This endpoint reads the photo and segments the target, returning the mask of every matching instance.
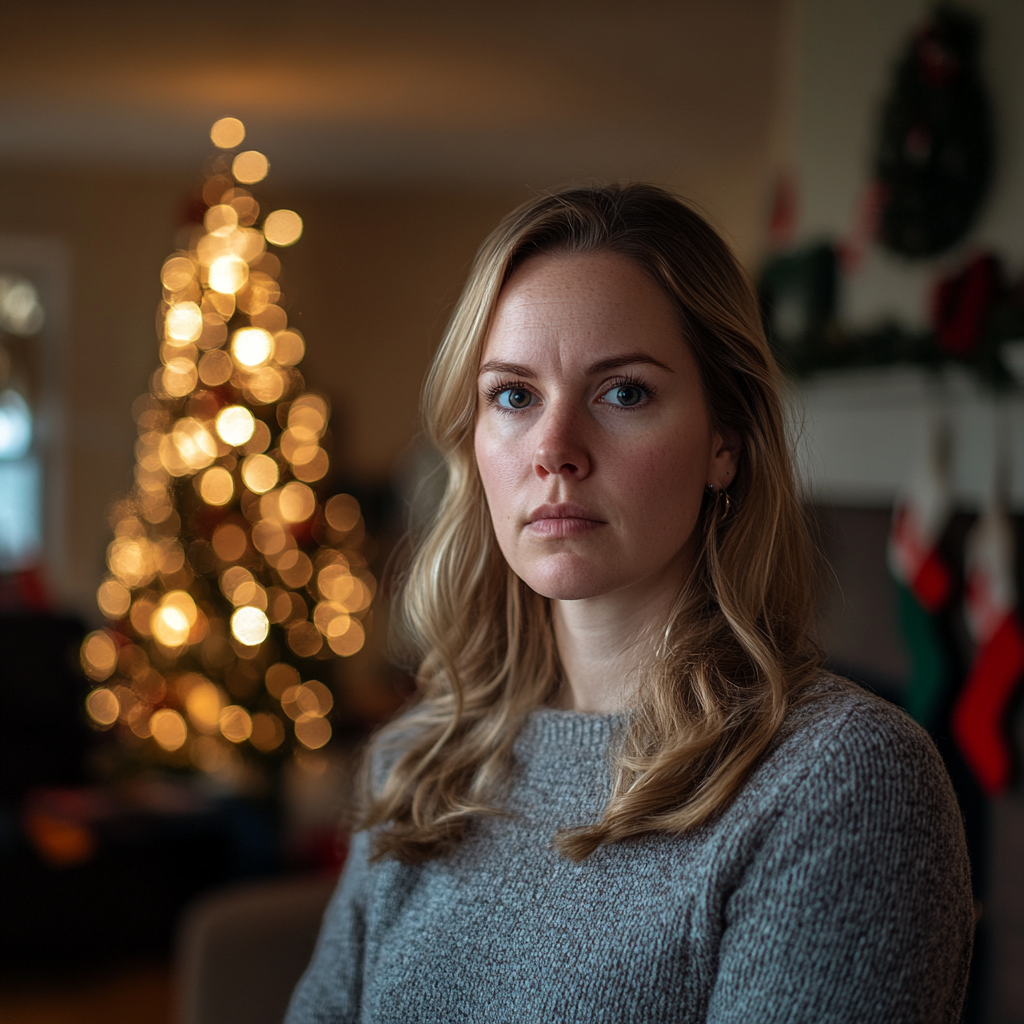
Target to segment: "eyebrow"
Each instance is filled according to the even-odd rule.
[[[640,351],[598,361],[590,366],[586,372],[587,376],[591,376],[621,367],[638,363],[645,363],[657,366],[670,373],[674,372],[669,366],[651,356]],[[482,365],[479,372],[479,376],[491,372],[513,376],[526,377],[534,376],[534,372],[530,367],[520,364],[492,360]]]

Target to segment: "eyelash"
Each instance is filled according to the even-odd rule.
[[[494,385],[485,392],[488,403],[507,415],[513,415],[527,410],[518,410],[504,407],[498,404],[497,399],[503,393],[510,390],[519,389],[533,393],[530,386],[520,381],[506,380]],[[636,387],[644,393],[648,401],[656,396],[656,389],[640,378],[633,375],[629,375],[618,378],[609,383],[602,392],[602,397],[615,389],[629,386]],[[630,412],[641,407],[637,406],[615,406],[626,412]]]

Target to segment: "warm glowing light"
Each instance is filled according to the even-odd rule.
[[[222,693],[213,683],[204,680],[190,689],[185,701],[185,706],[189,718],[198,731],[208,735],[216,733],[219,727],[219,717],[224,704]]]
[[[187,726],[181,715],[173,709],[165,708],[156,711],[152,716],[149,723],[152,736],[163,749],[170,752],[178,749],[183,746],[187,738]]]
[[[303,587],[311,578],[313,569],[312,562],[305,553],[298,551],[294,553],[295,559],[293,563],[286,566],[283,562],[279,562],[277,569],[278,574],[286,585],[293,588]]]
[[[247,327],[236,331],[232,338],[231,345],[231,350],[235,360],[240,366],[246,369],[254,369],[266,363],[274,353],[274,341],[269,332],[260,328]]]
[[[265,452],[269,448],[271,441],[271,435],[269,427],[261,420],[257,420],[252,438],[242,447],[242,451],[246,454],[257,454]]]
[[[274,336],[275,358],[278,363],[284,366],[292,366],[298,364],[302,359],[305,353],[305,344],[301,333],[293,329],[278,331]]]
[[[259,609],[248,605],[237,609],[231,616],[230,626],[233,636],[241,643],[247,646],[257,646],[265,640],[269,632],[269,622],[265,613]]]
[[[223,506],[230,502],[234,493],[234,483],[231,473],[223,467],[213,467],[203,474],[200,481],[200,495],[207,504],[214,506]]]
[[[237,147],[245,138],[245,128],[243,122],[234,117],[224,117],[217,120],[213,125],[210,132],[210,136],[214,145],[222,149],[229,149]]]
[[[116,580],[105,580],[99,587],[97,593],[97,603],[99,608],[108,619],[119,619],[126,615],[130,607],[131,601],[131,594],[128,588]]]
[[[236,606],[251,604],[266,603],[265,594],[250,571],[240,566],[234,566],[221,573],[220,586],[223,594]],[[255,600],[257,593],[263,595],[263,601],[259,602]]]
[[[317,680],[312,680],[304,684],[291,686],[281,694],[282,709],[293,721],[303,716],[323,717],[329,714],[334,704],[334,697],[329,688]]]
[[[281,525],[272,519],[263,519],[254,525],[252,530],[253,544],[259,551],[268,556],[273,556],[283,551],[287,544],[287,535]]]
[[[277,484],[279,476],[279,469],[275,460],[267,455],[250,455],[242,463],[241,472],[244,483],[251,491],[257,494],[263,494],[269,491]]]
[[[97,682],[102,682],[112,674],[116,666],[117,660],[117,646],[111,634],[102,629],[89,634],[82,643],[80,654],[82,667],[86,675],[91,679]]]
[[[301,217],[293,211],[285,209],[275,211],[268,215],[264,223],[264,235],[269,242],[280,247],[291,246],[301,237],[303,230],[303,223]]]
[[[316,500],[312,491],[307,485],[293,481],[288,483],[282,488],[278,498],[278,503],[281,517],[285,522],[296,523],[305,521],[312,515],[316,508]]]
[[[169,258],[164,264],[161,271],[161,282],[166,289],[171,292],[178,292],[188,287],[193,281],[195,274],[195,269],[190,259],[186,257],[178,256]]]
[[[170,397],[183,397],[191,392],[195,387],[198,381],[198,373],[196,365],[190,360],[183,358],[172,358],[163,369],[161,375],[161,385]]]
[[[263,154],[254,150],[250,150],[237,154],[232,163],[232,173],[236,180],[242,183],[249,184],[259,182],[265,178],[269,170],[269,162]]]
[[[232,562],[241,558],[245,553],[247,546],[247,538],[245,530],[235,523],[222,523],[214,531],[211,541],[214,551],[220,559],[226,562]]]
[[[299,673],[294,667],[285,663],[278,663],[267,668],[265,679],[265,684],[268,691],[271,695],[279,699],[290,686],[297,686],[300,681]]]
[[[312,623],[306,621],[296,623],[288,628],[287,639],[288,645],[297,656],[305,658],[312,657],[321,649],[323,643],[321,634]]]
[[[252,718],[252,729],[250,740],[254,747],[263,752],[269,752],[280,746],[285,737],[284,728],[279,718],[275,715],[263,712],[255,714]]]
[[[237,446],[245,444],[253,435],[255,428],[255,419],[250,410],[243,406],[237,405],[224,407],[218,414],[216,420],[216,432],[225,443]]]
[[[318,395],[306,394],[298,397],[291,405],[288,412],[288,426],[298,442],[317,440],[326,430],[329,413],[326,401]]]
[[[249,738],[252,733],[253,725],[249,713],[242,707],[238,705],[229,705],[222,710],[219,717],[219,727],[222,735],[232,743],[240,743]]]
[[[365,629],[357,619],[350,619],[349,627],[341,636],[328,636],[328,643],[332,651],[340,656],[347,657],[357,653],[363,646],[365,642]]]
[[[116,721],[120,714],[120,704],[116,695],[111,689],[101,688],[92,691],[86,699],[86,708],[87,712],[94,722],[101,726],[106,727],[113,725]]]
[[[133,603],[129,617],[135,631],[142,636],[151,636],[150,623],[157,604],[151,593],[146,593],[136,599]]]
[[[219,204],[210,208],[204,216],[204,225],[207,231],[211,233],[222,232],[227,233],[238,226],[238,214],[234,207],[228,204]]]
[[[285,384],[285,379],[280,370],[275,367],[269,366],[257,371],[247,382],[246,389],[255,400],[263,404],[268,404],[278,401],[284,392]]]
[[[149,542],[144,538],[134,538],[125,536],[115,538],[107,548],[107,564],[113,574],[128,588],[134,588],[152,579],[156,571]]]
[[[325,476],[329,467],[329,460],[327,454],[323,449],[318,447],[309,461],[301,464],[293,465],[293,473],[299,480],[309,483],[316,482]]]
[[[213,436],[203,423],[192,417],[185,417],[176,422],[172,435],[173,443],[180,457],[189,469],[198,470],[210,465],[217,456],[217,445]]]
[[[232,749],[218,737],[208,735],[198,737],[190,748],[190,760],[201,770],[208,773],[215,773],[225,768],[230,764]]]
[[[210,288],[217,292],[228,294],[236,293],[244,286],[248,278],[248,263],[237,255],[230,254],[217,257],[210,265],[208,279]]]
[[[203,327],[202,313],[198,304],[190,301],[174,303],[168,309],[165,321],[165,332],[167,340],[172,344],[186,344],[196,341],[202,333]]]
[[[167,647],[172,648],[183,646],[188,640],[190,632],[198,617],[198,611],[192,597],[183,590],[167,592],[153,613],[150,623],[150,628],[155,639]]]
[[[208,386],[213,387],[219,386],[227,382],[231,377],[234,370],[234,364],[227,352],[218,349],[206,353],[202,356],[198,364],[198,372],[200,380]]]
[[[319,749],[326,745],[331,738],[332,730],[328,721],[322,717],[308,716],[302,716],[294,723],[296,738],[308,749],[314,750]]]
[[[349,532],[356,526],[360,518],[360,507],[355,498],[346,494],[341,494],[330,498],[325,506],[325,514],[328,524],[334,529],[340,532]]]

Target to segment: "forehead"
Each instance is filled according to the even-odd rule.
[[[660,358],[686,348],[675,307],[663,289],[630,259],[613,253],[601,252],[577,255],[547,254],[531,258],[519,267],[501,291],[486,338],[481,361],[510,357],[514,348],[519,356],[538,358],[557,350],[564,355],[598,357],[616,353],[611,350],[644,348]]]

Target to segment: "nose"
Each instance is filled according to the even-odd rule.
[[[553,402],[542,417],[533,459],[535,472],[543,479],[553,475],[576,479],[582,479],[591,473],[591,463],[585,436],[585,426],[580,417],[572,408]]]

